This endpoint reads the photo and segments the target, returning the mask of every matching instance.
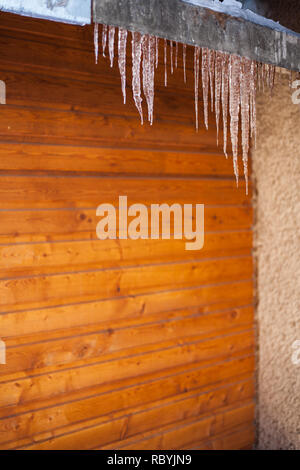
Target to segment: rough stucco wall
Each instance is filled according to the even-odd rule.
[[[300,449],[300,366],[292,363],[293,346],[294,340],[300,340],[300,164],[300,105],[293,104],[291,99],[292,91],[288,85],[288,77],[279,77],[273,98],[266,95],[258,97],[258,137],[257,148],[253,155],[254,176],[256,180],[257,191],[256,198],[256,227],[257,283],[258,301],[257,316],[259,340],[258,365],[258,448],[263,449]]]

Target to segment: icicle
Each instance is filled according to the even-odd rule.
[[[265,88],[267,80],[267,66],[266,64],[262,64],[262,88],[264,93],[265,89]]]
[[[186,84],[186,48],[187,48],[186,44],[183,44],[183,63],[184,77],[184,81]]]
[[[105,56],[105,54],[107,42],[107,29],[108,29],[107,25],[103,25],[102,30],[102,53],[104,58]]]
[[[141,34],[137,32],[133,32],[132,35],[132,85],[133,95],[135,103],[140,115],[141,119],[141,123],[143,124],[143,117],[141,91],[140,69],[141,59],[141,50],[142,38]]]
[[[256,92],[258,76],[258,72],[259,64],[258,65],[255,61],[251,61],[251,73],[250,94],[250,119],[251,137],[254,141],[254,145],[256,146]]]
[[[149,117],[150,125],[154,124],[153,123],[153,116],[154,98],[154,94],[155,90],[154,87],[155,65],[155,38],[154,36],[150,36],[149,45],[149,62],[150,60],[149,67]]]
[[[216,52],[215,63],[215,112],[216,116],[217,138],[217,144],[218,146],[219,132],[220,109],[221,88],[222,84],[222,72],[223,54],[220,52]]]
[[[250,145],[250,135],[256,144],[256,99],[257,87],[269,88],[272,93],[274,86],[276,68],[272,65],[258,63],[249,59],[236,56],[195,46],[194,53],[194,81],[196,130],[199,130],[199,96],[200,54],[202,50],[202,62],[201,67],[204,110],[204,122],[207,129],[209,118],[209,91],[211,96],[211,110],[215,109],[217,134],[217,144],[219,140],[220,125],[221,103],[222,107],[224,146],[224,152],[227,158],[228,108],[230,115],[230,127],[234,172],[238,186],[239,178],[238,152],[239,146],[239,118],[241,113],[242,152],[247,195],[248,193],[248,157]],[[143,115],[141,91],[141,61],[142,63],[142,85],[148,109],[148,120],[152,126],[153,120],[154,88],[154,76],[159,60],[159,38],[153,36],[132,32],[132,89],[134,101],[143,125]],[[128,33],[124,28],[119,28],[118,35],[118,64],[120,72],[123,98],[126,104],[126,50]],[[103,25],[102,30],[102,52],[105,57],[107,42],[109,52],[110,64],[113,68],[114,58],[115,27]],[[175,63],[174,59],[174,41],[169,41],[170,47],[170,67],[172,75],[178,64],[178,54],[179,44],[175,41]],[[97,65],[99,56],[99,24],[94,23],[94,39],[95,61]],[[164,56],[165,86],[167,86],[167,79],[168,41],[164,39]],[[183,44],[183,62],[184,80],[186,83],[186,60],[187,46]],[[290,78],[291,83],[294,76],[291,71]]]
[[[99,46],[99,27],[98,23],[94,23],[94,45],[95,59],[95,63],[98,64]]]
[[[173,60],[173,41],[170,41],[170,63],[171,73],[172,75],[174,71]]]
[[[154,36],[144,35],[142,40],[143,62],[143,88],[148,108],[148,120],[152,126],[153,120],[153,112],[154,90],[154,77],[155,55],[155,40]]]
[[[270,86],[271,96],[273,91],[274,86],[275,74],[275,66],[271,65],[269,66],[270,82]]]
[[[263,65],[262,63],[258,63],[257,66],[257,76],[258,88],[259,90],[263,90],[264,86],[264,82],[263,84],[264,78]]]
[[[262,73],[262,65],[261,63],[257,63],[257,85],[259,90],[261,90],[262,86],[262,79],[261,81]]]
[[[264,74],[264,82],[267,88],[268,86],[269,88],[269,65],[267,64],[263,64]]]
[[[158,67],[159,53],[159,39],[157,36],[155,39],[155,47],[156,51],[154,52],[156,52],[155,61],[155,65],[156,69]]]
[[[213,111],[214,107],[214,83],[215,63],[215,51],[213,50],[209,50],[209,70],[210,82],[211,102],[211,111]]]
[[[119,27],[118,40],[118,63],[120,72],[121,80],[122,91],[124,100],[124,105],[126,102],[126,57],[127,35],[127,30],[120,28]]]
[[[230,85],[230,114],[231,120],[230,124],[233,158],[234,172],[236,177],[237,185],[238,185],[239,172],[238,167],[238,140],[239,122],[240,100],[240,85],[241,63],[241,58],[235,55],[231,55],[230,60],[230,75],[229,79]]]
[[[270,91],[270,95],[272,95],[273,88],[274,84],[274,81],[275,67],[269,64],[266,65],[267,71],[267,85]]]
[[[250,108],[249,103],[251,88],[251,81],[252,77],[251,72],[251,60],[246,58],[242,58],[241,65],[240,97],[241,111],[242,142],[243,154],[243,158],[244,172],[246,184],[246,194],[248,194],[248,164],[249,142],[250,120],[249,110]]]
[[[113,67],[114,57],[114,45],[115,31],[115,27],[111,26],[109,26],[109,52],[110,62],[110,66]]]
[[[143,82],[142,80],[143,86],[143,90],[146,100],[148,106],[148,85],[149,73],[148,75],[149,59],[148,53],[149,45],[149,35],[143,35],[142,38],[142,64]]]
[[[203,90],[204,112],[204,118],[206,129],[208,129],[208,102],[209,80],[209,68],[208,57],[209,53],[208,48],[202,48],[202,84]]]
[[[167,85],[167,41],[168,40],[164,39],[164,63],[165,79],[165,88]]]
[[[255,89],[257,89],[258,79],[258,65],[259,65],[256,61],[252,61],[253,65],[253,75],[254,73],[253,78],[254,76]]]
[[[272,96],[273,88],[274,88],[275,70],[275,66],[269,65],[270,64],[265,64],[264,66],[265,72],[265,76],[267,87],[268,87],[270,91],[270,95]]]
[[[270,88],[271,96],[273,95],[273,91],[275,83],[275,81],[276,67],[274,66],[270,66]]]
[[[200,51],[200,47],[196,46],[195,45],[194,52],[194,83],[195,103],[195,107],[196,127],[197,132],[199,127],[198,111],[198,107],[199,89],[199,67]]]
[[[226,158],[228,157],[227,152],[227,137],[228,115],[228,107],[229,85],[229,56],[227,53],[223,53],[222,68],[222,107],[223,125],[224,147],[223,147]]]
[[[261,64],[260,71],[259,70],[260,76],[261,87],[260,89],[264,92],[265,85],[264,83],[265,77],[264,64]]]

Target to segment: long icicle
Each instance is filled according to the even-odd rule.
[[[267,66],[266,64],[262,64],[262,88],[264,93],[266,85],[267,77]]]
[[[183,63],[184,79],[184,83],[186,83],[186,48],[187,48],[186,44],[183,44]]]
[[[114,57],[114,49],[115,31],[115,27],[113,26],[109,26],[109,52],[110,62],[110,66],[113,67]]]
[[[231,55],[230,60],[230,75],[229,79],[230,85],[229,84],[230,92],[230,124],[233,158],[234,173],[235,173],[237,185],[238,186],[239,179],[238,158],[238,142],[239,122],[240,100],[240,85],[241,63],[241,58],[235,55]]]
[[[143,112],[142,108],[141,87],[140,69],[141,61],[141,53],[142,37],[140,33],[136,32],[132,32],[132,87],[134,100],[137,108],[139,112],[142,125],[143,123]]]
[[[267,86],[270,90],[271,84],[271,66],[268,64],[266,64],[266,74]]]
[[[167,41],[168,40],[164,39],[164,80],[165,88],[167,85]]]
[[[212,113],[214,109],[214,87],[215,83],[214,79],[215,69],[215,51],[213,50],[209,50],[208,66],[209,68],[210,85],[211,101],[211,109]]]
[[[251,138],[252,138],[254,142],[254,146],[256,147],[256,95],[257,89],[258,69],[258,65],[255,61],[251,61],[251,75],[250,96],[250,118]]]
[[[221,89],[222,85],[222,72],[223,54],[220,52],[216,52],[215,63],[215,112],[216,116],[217,138],[217,146],[219,142],[219,132],[220,110]]]
[[[107,33],[108,29],[107,25],[103,25],[102,28],[102,51],[103,57],[105,57],[105,53],[107,44]]]
[[[95,59],[95,63],[98,64],[99,48],[99,25],[98,23],[94,23],[94,45]]]
[[[178,42],[176,42],[175,45],[175,67],[177,70],[178,64]]]
[[[156,55],[155,48],[155,38],[154,36],[150,36],[149,41],[149,105],[148,116],[150,124],[151,126],[153,123],[153,116],[154,100],[155,86],[154,88],[155,66]]]
[[[170,65],[171,73],[172,75],[174,71],[173,56],[173,41],[170,40]]]
[[[155,48],[156,52],[155,59],[155,68],[159,67],[158,66],[159,58],[159,39],[157,36],[155,39]]]
[[[142,39],[143,65],[143,89],[147,104],[148,110],[148,120],[152,126],[153,120],[153,112],[154,90],[154,76],[155,54],[155,40],[154,36],[144,35]]]
[[[196,46],[195,45],[194,52],[194,84],[195,104],[195,111],[196,127],[197,132],[199,128],[199,126],[198,107],[199,95],[199,67],[200,51],[200,47]]]
[[[245,181],[246,183],[246,194],[248,194],[248,158],[249,148],[250,126],[250,105],[251,77],[251,60],[243,57],[241,63],[241,77],[240,90],[241,118],[242,138],[243,160]]]
[[[119,27],[118,40],[118,62],[121,79],[121,84],[123,96],[124,104],[126,103],[126,57],[127,35],[127,30],[120,28]]]
[[[257,66],[258,83],[258,89],[261,90],[263,89],[263,65],[262,63],[258,63]]]
[[[270,68],[270,92],[271,96],[273,95],[273,91],[275,83],[275,77],[276,67],[271,65]]]
[[[208,55],[209,53],[208,48],[202,48],[202,86],[203,90],[204,112],[204,118],[206,129],[208,129],[208,103],[209,81],[209,74]]]
[[[228,157],[227,152],[227,143],[228,109],[229,86],[229,54],[223,52],[222,67],[222,105],[223,127],[223,135],[224,141],[223,148],[226,158]]]
[[[148,109],[148,117],[149,115],[149,34],[148,36],[147,34],[142,36],[142,75],[143,79],[142,81],[143,87],[143,91],[146,101]]]

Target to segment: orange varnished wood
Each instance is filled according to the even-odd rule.
[[[0,365],[0,449],[250,449],[254,439],[254,332],[251,194],[246,197],[243,179],[237,189],[232,171],[232,157],[226,160],[216,142],[215,116],[209,113],[209,132],[203,127],[203,105],[200,100],[201,125],[198,134],[194,130],[193,48],[187,50],[187,86],[183,84],[182,59],[165,90],[162,49],[156,78],[155,117],[153,126],[141,126],[131,95],[131,74],[129,61],[127,68],[127,105],[123,106],[117,64],[111,69],[106,58],[94,63],[92,27],[80,27],[3,14],[0,21],[0,79],[5,81],[7,89],[7,106],[1,106],[0,123],[0,335],[7,345],[7,365]],[[118,203],[118,195],[128,195],[128,203],[205,203],[205,245],[200,252],[185,251],[184,240],[98,240],[96,236],[96,207],[102,203]]]
[[[57,330],[62,332],[66,329],[73,331],[85,327],[94,328],[97,324],[101,329],[112,328],[116,325],[120,327],[129,322],[143,323],[147,317],[152,319],[169,317],[193,313],[204,314],[209,312],[234,308],[238,305],[250,305],[253,298],[253,289],[252,280],[229,283],[167,291],[162,291],[146,294],[97,301],[85,303],[69,304],[43,309],[38,309],[12,312],[8,315],[2,315],[1,324],[2,335],[6,339],[14,337],[24,338],[23,342],[28,342],[28,336],[46,332],[50,335]]]

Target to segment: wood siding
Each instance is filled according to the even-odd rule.
[[[157,74],[154,125],[141,126],[131,96],[129,70],[127,82],[128,104],[123,106],[117,64],[110,70],[107,58],[94,65],[92,27],[70,26],[4,14],[0,18],[0,79],[6,81],[8,105],[0,107],[0,336],[7,345],[7,365],[0,365],[0,449],[235,449],[250,448],[253,441],[254,393],[254,341],[251,195],[246,198],[244,182],[236,189],[230,157],[227,161],[216,144],[214,116],[210,115],[210,131],[204,130],[201,105],[201,125],[198,133],[194,131],[193,52],[188,49],[187,86],[183,85],[181,56],[178,67],[165,89],[161,57]],[[117,240],[99,241],[96,236],[96,207],[104,202],[117,204],[119,195],[127,195],[129,203],[205,203],[205,245],[202,251],[185,251],[184,240]]]

